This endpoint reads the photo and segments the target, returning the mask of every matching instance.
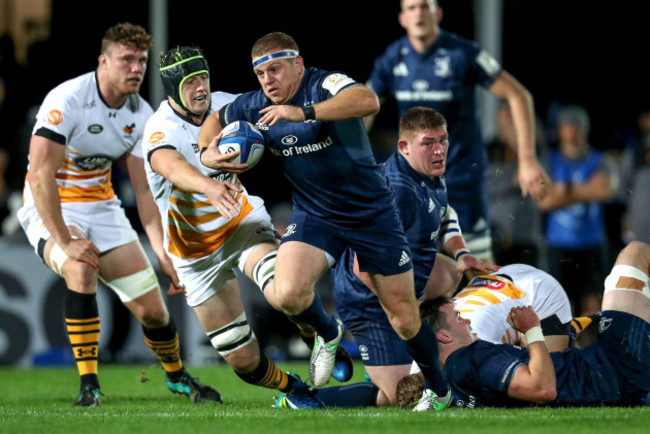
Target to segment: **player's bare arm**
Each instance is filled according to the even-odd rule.
[[[488,264],[473,256],[469,250],[462,236],[455,236],[446,241],[443,247],[445,252],[455,259],[457,262],[457,270],[458,274],[465,272],[469,278],[475,277],[476,275],[494,272],[499,270],[501,267],[496,265]]]
[[[537,315],[530,305],[525,307],[516,307],[512,309],[507,319],[508,323],[516,330],[525,334],[530,331],[538,333],[537,339],[529,339],[528,348],[530,359],[528,365],[520,365],[513,374],[508,391],[509,396],[518,399],[539,403],[546,403],[555,399],[557,394],[555,371],[550,355],[541,333],[541,325]]]
[[[517,139],[518,169],[518,178],[523,197],[529,194],[535,199],[540,199],[545,193],[550,179],[537,159],[535,151],[535,122],[533,98],[529,91],[511,75],[507,71],[503,71],[489,88],[492,93],[501,98],[507,100],[511,110]]]
[[[150,242],[153,251],[157,258],[160,269],[170,282],[170,286],[167,292],[170,295],[174,295],[184,292],[182,287],[180,286],[179,279],[170,259],[166,253],[163,246],[163,228],[160,216],[147,181],[142,158],[136,157],[132,155],[128,155],[127,160],[127,167],[130,179],[135,191],[136,201],[138,211],[141,222]]]
[[[65,150],[65,146],[39,136],[32,136],[29,149],[30,166],[28,176],[28,180],[34,199],[35,204],[40,216],[51,235],[53,241],[60,246],[69,257],[91,265],[95,268],[99,268],[99,250],[90,240],[80,239],[73,239],[62,217],[60,197],[55,177],[58,169],[63,161]]]
[[[219,112],[215,112],[208,115],[205,119],[198,136],[198,142],[199,148],[202,152],[202,157],[203,159],[203,154],[208,151],[203,151],[204,148],[208,148],[209,145],[214,142],[215,146],[216,145],[215,141],[223,129],[220,123],[219,116]]]
[[[323,121],[333,121],[357,118],[371,115],[378,112],[379,108],[379,104],[377,96],[371,89],[364,85],[359,85],[345,89],[330,99],[318,103],[313,106],[316,120]],[[260,111],[261,116],[260,123],[271,126],[275,124],[278,120],[283,119],[295,122],[302,122],[306,120],[302,107],[283,105],[272,105],[261,110]]]
[[[241,188],[229,182],[215,180],[204,175],[195,167],[191,164],[177,151],[170,149],[157,149],[151,156],[150,161],[151,167],[158,173],[174,185],[181,189],[189,192],[205,194],[216,209],[226,217],[231,218],[239,214],[240,210],[240,205],[233,196],[233,192],[242,192]]]

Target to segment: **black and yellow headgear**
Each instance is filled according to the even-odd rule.
[[[193,47],[179,46],[161,54],[160,67],[160,75],[166,95],[174,100],[180,106],[187,111],[191,113],[182,97],[182,86],[187,79],[193,76],[203,73],[209,74],[209,67],[205,59],[199,49]]]

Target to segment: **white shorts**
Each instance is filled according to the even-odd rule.
[[[555,314],[563,325],[570,322],[573,318],[569,299],[564,289],[558,281],[552,276],[542,270],[523,264],[512,264],[503,267],[493,274],[505,274],[511,277],[515,286],[525,292],[537,314],[540,320],[546,318]]]
[[[121,206],[121,202],[117,198],[106,201],[77,203],[65,203],[61,204],[63,219],[66,225],[78,228],[85,237],[96,245],[100,252],[105,252],[122,245],[138,240],[138,236]],[[28,238],[29,242],[39,254],[39,245],[50,238],[50,234],[39,215],[34,204],[24,205],[18,211],[17,216]]]
[[[243,272],[246,261],[251,251],[258,245],[267,241],[278,240],[278,236],[271,222],[271,218],[263,207],[255,210],[245,217],[225,243],[217,250],[204,257],[190,260],[180,258],[170,254],[175,269],[177,273],[181,284],[186,291],[186,299],[189,306],[193,307],[199,305],[214,295],[228,282],[236,277],[235,268]]]

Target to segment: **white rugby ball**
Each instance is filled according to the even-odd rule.
[[[218,147],[220,153],[225,154],[236,151],[241,153],[237,156],[229,161],[233,163],[247,163],[250,169],[256,165],[260,160],[264,151],[264,140],[263,136],[257,128],[252,124],[246,121],[236,121],[227,125],[222,131],[222,136],[219,142]]]

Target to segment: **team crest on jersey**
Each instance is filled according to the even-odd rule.
[[[52,110],[48,113],[47,120],[50,124],[54,125],[58,125],[63,121],[63,117],[62,113],[58,110],[54,109],[56,110]]]
[[[601,334],[607,330],[611,325],[613,320],[612,318],[603,317],[600,319],[599,326],[599,333],[601,333]]]
[[[435,204],[431,197],[430,199],[429,197],[428,213],[432,213],[435,208]]]
[[[135,128],[135,123],[134,123],[130,125],[126,125],[123,130],[126,134],[132,134]]]
[[[439,213],[439,217],[442,219],[444,216],[446,212],[446,211],[445,207],[441,207]]]
[[[298,142],[298,138],[294,135],[287,135],[289,136],[285,136],[281,139],[281,143],[286,146],[290,146],[294,145]]]
[[[101,155],[96,155],[92,156],[86,156],[75,158],[74,161],[75,166],[83,170],[89,171],[90,170],[95,170],[103,167],[110,163],[113,160],[109,157]]]
[[[434,75],[441,77],[449,77],[451,74],[451,59],[447,56],[448,57],[434,58]]]

